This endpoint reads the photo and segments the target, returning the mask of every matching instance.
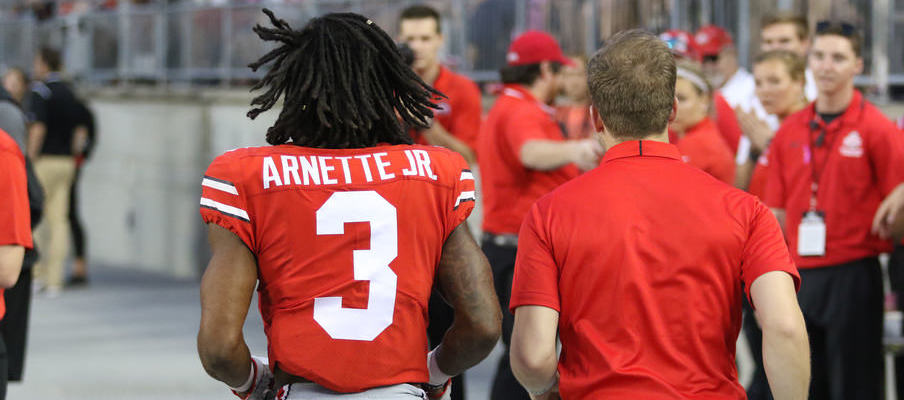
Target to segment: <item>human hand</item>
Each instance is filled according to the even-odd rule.
[[[273,400],[275,397],[275,391],[273,387],[274,381],[273,375],[268,366],[267,359],[260,357],[252,356],[252,365],[254,376],[251,387],[246,392],[232,392],[242,400]]]
[[[880,238],[887,239],[904,236],[904,183],[897,186],[881,203],[874,216],[872,226],[872,233],[878,235]]]
[[[599,164],[600,157],[605,151],[603,145],[597,140],[593,138],[590,138],[574,141],[574,163],[583,171],[588,171],[596,168]]]
[[[751,143],[755,150],[759,152],[763,152],[774,135],[774,133],[767,123],[758,117],[753,111],[747,112],[737,107],[734,108],[735,115],[744,134],[750,138]]]

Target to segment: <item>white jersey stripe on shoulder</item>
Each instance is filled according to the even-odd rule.
[[[232,216],[245,221],[250,221],[250,217],[245,210],[235,207],[221,203],[202,197],[200,200],[200,205],[204,207],[216,210],[220,212],[229,216]]]
[[[205,176],[202,180],[202,185],[217,190],[229,193],[234,195],[238,195],[237,189],[233,185],[221,180],[216,180]]]
[[[474,180],[474,177],[472,172],[468,170],[463,170],[461,174],[460,180]]]
[[[463,191],[456,200],[455,207],[457,207],[463,202],[468,201],[472,201],[476,200],[475,191]]]

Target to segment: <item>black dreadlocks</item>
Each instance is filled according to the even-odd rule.
[[[411,126],[427,128],[433,115],[432,95],[443,95],[423,82],[403,61],[394,41],[372,21],[355,13],[332,13],[312,20],[300,31],[293,30],[284,20],[276,18],[270,10],[264,9],[274,27],[268,28],[258,25],[253,29],[263,41],[275,41],[283,43],[249,66],[253,70],[272,62],[271,70],[253,87],[252,91],[267,87],[267,91],[253,99],[248,116],[253,119],[276,104],[280,96],[284,96],[284,106],[275,124],[267,130],[267,143],[275,145],[291,142],[299,146],[326,148],[353,148],[372,147],[379,143],[411,144],[412,140],[400,120]]]

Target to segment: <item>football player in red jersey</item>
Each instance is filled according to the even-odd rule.
[[[208,374],[228,385],[242,398],[262,398],[275,392],[278,398],[438,398],[448,395],[448,379],[479,362],[491,351],[499,338],[501,316],[488,264],[463,222],[474,206],[474,179],[461,155],[443,148],[412,145],[396,114],[408,125],[425,127],[432,115],[431,95],[438,94],[404,64],[392,39],[372,21],[352,13],[330,14],[312,20],[301,30],[296,31],[264,9],[274,27],[254,27],[264,41],[275,41],[279,46],[251,65],[254,70],[272,62],[270,70],[254,88],[267,91],[253,100],[252,118],[272,107],[283,95],[284,107],[266,137],[272,146],[232,150],[214,159],[202,181],[201,216],[208,225],[212,256],[201,284],[202,312],[197,351]],[[426,331],[428,300],[434,283],[455,311],[454,321],[439,347],[428,354]],[[251,357],[241,331],[256,286],[268,345],[269,364]]]

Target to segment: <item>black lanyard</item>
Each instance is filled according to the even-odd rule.
[[[826,136],[830,135],[827,130],[828,124],[822,124],[819,136],[814,139],[815,128],[820,128],[819,123],[815,117],[810,121],[808,134],[809,144],[811,180],[811,196],[809,205],[811,211],[817,210],[817,203],[819,184],[832,155],[832,151],[838,136],[837,128],[832,133],[828,143],[825,143]],[[817,167],[816,149],[827,144],[827,151],[823,162],[821,168]],[[836,118],[841,118],[843,115]]]

